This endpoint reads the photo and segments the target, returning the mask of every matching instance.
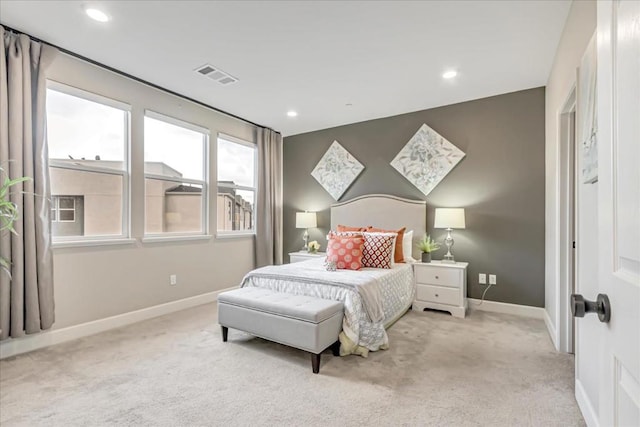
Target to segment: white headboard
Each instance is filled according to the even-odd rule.
[[[422,200],[412,200],[384,194],[363,195],[347,201],[331,205],[331,229],[335,230],[338,224],[350,226],[372,226],[387,229],[398,229],[405,226],[407,231],[414,230],[413,247],[413,258],[420,258],[420,253],[415,246],[416,242],[421,239],[426,231],[426,202]]]

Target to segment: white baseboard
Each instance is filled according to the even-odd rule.
[[[548,312],[547,312],[545,308],[544,313],[544,320],[550,337],[553,345],[556,350],[556,351],[560,351],[559,344],[559,342],[556,329],[552,322]]]
[[[19,338],[3,340],[0,344],[0,359],[6,358],[61,343],[95,334],[174,312],[215,301],[220,293],[236,287],[233,287],[182,299],[134,311],[64,328],[51,330]]]
[[[587,395],[582,384],[579,380],[575,380],[575,395],[579,408],[586,423],[588,427],[599,427],[599,422],[597,414],[594,409],[592,404]]]
[[[537,307],[522,305],[500,302],[483,300],[485,301],[480,305],[480,299],[468,298],[469,308],[472,311],[476,310],[481,311],[509,314],[540,319],[544,318],[545,309],[541,307]]]

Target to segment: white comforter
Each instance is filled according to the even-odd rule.
[[[349,351],[350,345],[343,344],[343,353],[356,353],[365,355],[368,350],[373,351],[388,348],[388,338],[385,328],[407,309],[413,300],[414,295],[413,276],[410,264],[397,264],[391,269],[383,269],[365,268],[358,271],[347,270],[325,271],[324,260],[319,258],[297,263],[259,268],[247,274],[243,280],[241,286],[254,286],[292,294],[305,295],[344,302],[345,316],[343,322],[343,332],[354,347]]]

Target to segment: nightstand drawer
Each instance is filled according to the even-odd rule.
[[[421,266],[416,266],[415,272],[416,278],[416,282],[420,284],[425,284],[443,286],[455,288],[460,288],[460,270],[446,267],[437,267],[431,266],[426,268]]]
[[[422,301],[436,302],[442,304],[457,305],[461,304],[460,291],[459,289],[455,289],[437,286],[423,285],[417,284],[417,294],[416,299]]]

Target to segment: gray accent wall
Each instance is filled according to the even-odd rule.
[[[309,230],[311,240],[318,240],[326,248],[326,235],[330,226],[329,206],[336,202],[309,173],[335,139],[365,166],[365,170],[342,196],[340,201],[371,193],[380,193],[427,201],[427,228],[433,237],[442,242],[446,231],[433,229],[433,216],[435,207],[465,207],[467,229],[454,231],[455,244],[453,250],[456,260],[469,262],[468,277],[468,297],[480,298],[485,286],[478,285],[478,273],[497,274],[497,284],[488,291],[486,300],[544,307],[545,245],[545,89],[541,87],[442,107],[286,137],[284,143],[284,254],[301,249],[303,230],[295,229],[295,212],[307,210],[318,212],[318,228]],[[427,197],[388,164],[424,122],[467,154]],[[433,255],[440,260],[446,251],[442,249]]]

